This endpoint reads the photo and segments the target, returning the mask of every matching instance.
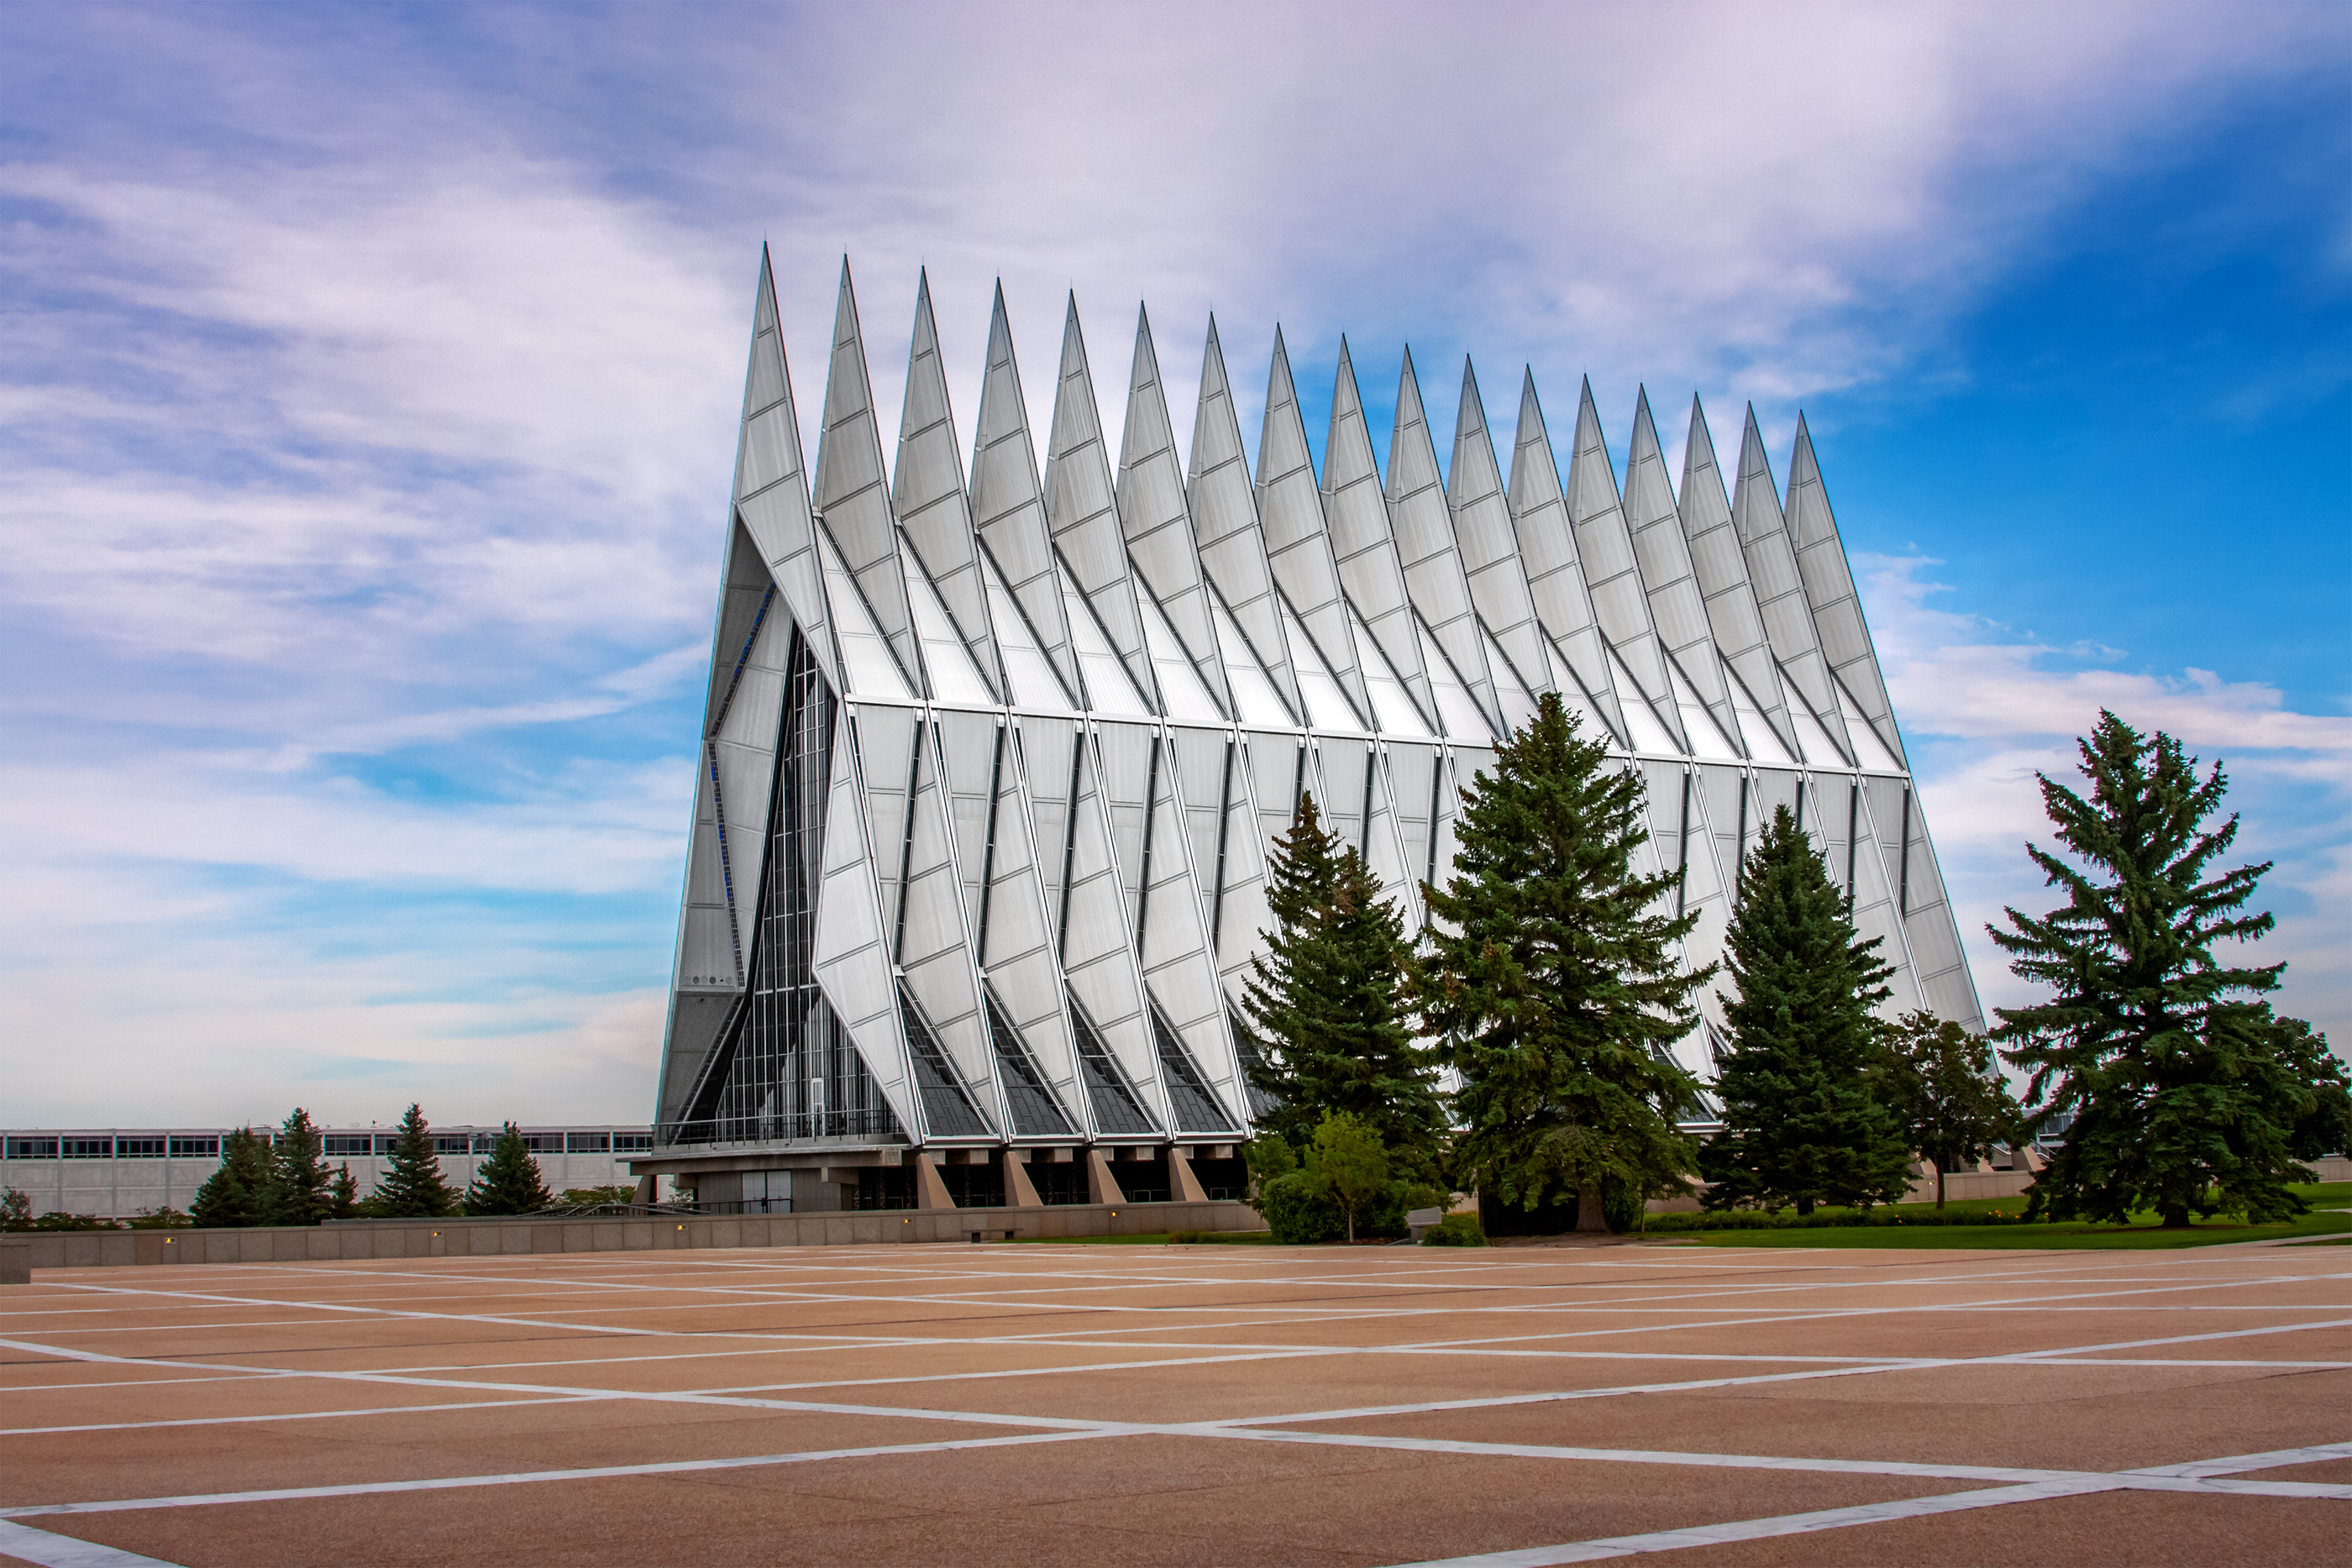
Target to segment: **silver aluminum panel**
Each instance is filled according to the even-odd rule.
[[[1271,361],[1256,476],[1257,508],[1272,575],[1307,646],[1294,651],[1298,660],[1318,662],[1330,674],[1360,727],[1372,724],[1372,709],[1360,668],[1351,617],[1346,605],[1325,510],[1281,332],[1277,326]]]
[[[1370,637],[1395,672],[1425,725],[1434,732],[1438,720],[1381,476],[1370,443],[1357,380],[1344,335],[1341,340],[1321,486],[1325,519],[1342,589],[1357,613],[1360,633]]]
[[[978,559],[978,540],[971,516],[925,272],[920,274],[891,499],[893,509],[920,570],[937,591],[959,637],[992,693],[1002,701],[1008,690]]]
[[[1187,498],[1202,570],[1226,608],[1245,646],[1223,648],[1228,663],[1238,657],[1251,659],[1274,686],[1293,724],[1306,724],[1307,715],[1293,665],[1226,371],[1212,316],[1207,333],[1186,485]],[[1236,703],[1236,714],[1247,723],[1252,716]]]
[[[1146,312],[1139,310],[1115,493],[1121,530],[1135,574],[1153,599],[1223,718],[1234,712],[1187,501],[1184,480]]]
[[[1497,737],[1507,732],[1488,668],[1486,645],[1455,542],[1451,506],[1444,490],[1410,350],[1405,350],[1401,371],[1385,495],[1408,595],[1426,629]]]
[[[848,263],[845,259],[840,280],[832,353],[819,443],[814,507],[909,688],[919,695],[927,691],[898,553],[898,530],[891,513],[882,453]]]

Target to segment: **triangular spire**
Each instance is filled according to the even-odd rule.
[[[1504,486],[1471,361],[1465,355],[1452,463],[1449,471],[1449,497],[1456,541],[1471,598],[1519,684],[1536,696],[1551,686],[1550,662],[1522,564]]]
[[[1532,598],[1540,622],[1574,678],[1623,744],[1626,727],[1607,653],[1579,556],[1576,537],[1530,368],[1525,371],[1507,497]]]
[[[1408,346],[1402,357],[1391,442],[1386,498],[1408,594],[1439,649],[1482,712],[1495,738],[1508,734],[1488,666],[1484,639],[1455,544],[1454,520],[1438,468],[1432,436]]]
[[[1783,747],[1796,756],[1798,744],[1751,580],[1700,401],[1694,394],[1679,502],[1685,538],[1717,648],[1745,686]]]
[[[1270,571],[1317,654],[1330,670],[1364,727],[1373,724],[1373,713],[1347,606],[1281,330],[1277,325],[1271,361],[1255,484],[1259,518],[1265,534]]]
[[[1667,652],[1733,747],[1743,751],[1736,714],[1717,650],[1644,389],[1640,389],[1630,444],[1623,499],[1638,566],[1647,593],[1654,623]]]
[[[1568,487],[1568,499],[1580,557],[1601,632],[1649,702],[1650,708],[1675,742],[1688,749],[1655,630],[1588,378],[1582,384]],[[1634,694],[1620,694],[1630,702]]]
[[[1140,305],[1116,488],[1120,527],[1134,570],[1157,601],[1189,660],[1223,713],[1230,718],[1234,709],[1188,507],[1183,480],[1146,311]]]
[[[1817,764],[1851,765],[1853,745],[1844,729],[1829,668],[1804,591],[1802,578],[1788,532],[1752,403],[1746,412],[1739,471],[1732,500],[1733,517],[1771,650],[1797,695],[1845,756],[1834,759],[1807,758]]]
[[[1262,668],[1297,725],[1307,722],[1271,571],[1225,366],[1212,314],[1207,331],[1187,483],[1187,500],[1202,569],[1232,615],[1247,646],[1224,649],[1226,659],[1251,658]]]
[[[1073,291],[1068,299],[1045,477],[1045,504],[1049,529],[1058,555],[1097,618],[1131,679],[1154,711],[1164,711],[1150,657],[1118,518],[1114,487]]]
[[[748,369],[734,490],[735,508],[825,676],[836,691],[843,689],[814,539],[808,486],[786,354],[781,336],[771,261],[764,244],[755,296],[754,328]]]
[[[983,384],[971,465],[969,507],[979,537],[1074,706],[1084,708],[1086,700],[1053,553],[1030,428],[1001,282],[995,288]]]
[[[1425,666],[1347,341],[1343,334],[1336,372],[1334,401],[1326,447],[1322,490],[1325,517],[1341,583],[1366,632],[1398,675],[1432,733],[1443,733],[1434,695]]]
[[[815,509],[910,688],[919,695],[928,694],[898,545],[848,261],[844,257],[817,462]]]
[[[1899,761],[1904,755],[1885,683],[1854,587],[1851,570],[1822,482],[1804,416],[1799,413],[1789,485],[1787,521],[1822,643],[1832,670],[1861,709],[1862,716]]]
[[[920,271],[892,496],[893,508],[921,568],[930,580],[983,681],[1000,703],[1011,700],[1002,658],[994,637],[961,465],[925,269]]]

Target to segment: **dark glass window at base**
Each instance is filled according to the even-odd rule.
[[[1044,1160],[1032,1161],[1024,1168],[1041,1204],[1048,1206],[1080,1205],[1089,1202],[1088,1166],[1080,1160],[1055,1162]]]
[[[747,988],[727,1024],[683,1122],[659,1129],[664,1144],[786,1141],[825,1138],[903,1139],[902,1130],[850,1038],[814,982],[813,958],[836,700],[796,631],[789,658]]]

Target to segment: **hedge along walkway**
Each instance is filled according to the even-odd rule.
[[[1653,1242],[1722,1247],[1869,1248],[1923,1249],[2167,1249],[2229,1245],[2275,1245],[2323,1239],[2352,1232],[2352,1211],[2315,1210],[2288,1224],[2256,1226],[2218,1221],[2194,1225],[2187,1230],[2165,1230],[2156,1225],[2116,1227],[2077,1222],[1969,1226],[1899,1226],[1764,1228],[1652,1234]]]

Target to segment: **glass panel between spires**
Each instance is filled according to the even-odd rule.
[[[1708,760],[1738,761],[1740,757],[1679,668],[1670,668],[1676,704],[1695,756]]]
[[[1147,649],[1158,676],[1161,693],[1171,719],[1201,724],[1221,725],[1226,721],[1152,595],[1139,583],[1137,594],[1142,615]]]
[[[1285,604],[1282,610],[1286,632],[1292,653],[1293,666],[1309,711],[1307,716],[1309,727],[1320,730],[1360,733],[1364,727],[1338,681],[1324,662],[1298,620]]]
[[[1239,721],[1245,726],[1286,728],[1296,727],[1299,721],[1292,716],[1277,690],[1253,654],[1249,644],[1219,596],[1213,595],[1213,611],[1228,685],[1237,707]]]
[[[1149,1010],[1163,1081],[1168,1090],[1178,1132],[1230,1132],[1234,1127],[1230,1118],[1214,1099],[1156,1003]]]
[[[1098,1134],[1108,1135],[1151,1134],[1158,1132],[1084,1010],[1072,997],[1070,1009],[1082,1076],[1085,1080]]]
[[[1005,1016],[992,990],[984,991],[989,1027],[1005,1094],[1011,1133],[1016,1136],[1067,1136],[1073,1132],[1015,1030]]]
[[[834,629],[839,646],[850,696],[911,699],[912,695],[887,643],[866,611],[862,595],[821,527],[815,531]]]
[[[1612,675],[1617,685],[1620,709],[1623,713],[1633,752],[1681,757],[1685,753],[1643,695],[1643,691],[1613,648],[1609,650]]]
[[[1742,738],[1753,761],[1759,766],[1798,767],[1800,763],[1789,752],[1761,712],[1754,697],[1735,669],[1726,661],[1723,666]]]
[[[1899,773],[1906,771],[1862,715],[1858,706],[1842,681],[1832,675],[1832,682],[1849,736],[1853,738],[1862,769],[1878,772]]]
[[[1375,727],[1381,733],[1434,738],[1402,681],[1352,606],[1348,608],[1355,634],[1360,667],[1373,703]],[[1479,735],[1484,738],[1482,723]]]
[[[1415,626],[1422,646],[1423,662],[1434,692],[1445,733],[1452,739],[1479,744],[1493,742],[1492,726],[1454,672],[1449,660],[1416,615]]]
[[[1011,687],[1011,706],[1062,712],[1075,711],[1078,705],[1073,694],[1066,693],[1010,591],[1004,587],[992,561],[983,554],[981,562],[995,633]]]
[[[953,622],[911,551],[902,551],[900,559],[934,701],[981,706],[995,706],[997,700],[973,664]]]
[[[1056,577],[1063,592],[1075,650],[1094,712],[1109,716],[1144,717],[1155,716],[1136,688],[1124,665],[1106,637],[1089,604],[1056,563]]]
[[[1783,682],[1788,699],[1787,705],[1805,765],[1815,768],[1843,768],[1853,766],[1816,717],[1802,695],[1792,683],[1788,681],[1784,672]]]
[[[1512,666],[1497,641],[1482,626],[1492,678],[1504,721],[1514,731],[1524,727],[1536,712],[1537,699],[1515,676]]]

